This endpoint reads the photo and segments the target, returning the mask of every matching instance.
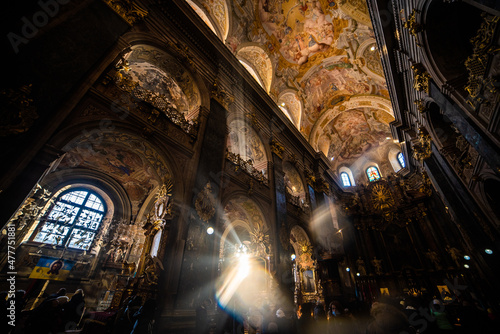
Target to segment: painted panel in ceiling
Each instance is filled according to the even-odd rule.
[[[276,39],[280,46],[280,53],[288,62],[300,65],[306,63],[310,57],[319,52],[324,52],[330,49],[340,33],[342,25],[335,24],[336,18],[332,19],[331,13],[323,9],[325,8],[330,9],[332,2],[324,1],[307,1],[295,0],[285,1],[259,0],[258,5],[258,13],[260,21],[263,27],[268,34]]]
[[[272,63],[267,54],[261,47],[255,46],[249,46],[241,48],[238,52],[238,57],[242,58],[248,63],[252,64],[253,67],[257,72],[264,85],[264,88],[268,93],[271,86],[272,79],[273,73]]]

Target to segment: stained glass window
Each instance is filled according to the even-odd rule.
[[[402,168],[405,168],[406,166],[404,157],[402,153],[400,153],[402,152],[398,153],[397,158]]]
[[[86,189],[80,189],[66,192],[62,194],[51,209],[45,221],[32,241],[62,246],[66,246],[70,248],[85,250],[89,249],[105,214],[105,206],[102,199],[96,194]]]
[[[347,173],[345,172],[343,172],[339,175],[341,175],[341,179],[344,187],[349,187],[351,186],[351,182],[349,177]]]
[[[374,166],[370,166],[372,167],[367,168],[366,172],[369,180],[370,182],[375,181],[380,179],[380,174],[378,168]]]

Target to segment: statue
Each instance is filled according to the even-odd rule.
[[[376,274],[379,275],[383,274],[382,269],[382,263],[381,265],[382,260],[375,257],[374,257],[372,261],[371,262],[375,269]]]
[[[460,267],[460,256],[461,258],[460,250],[454,247],[451,247],[450,245],[446,245],[446,250],[450,255],[452,259],[455,263],[457,267]]]
[[[428,250],[426,253],[426,255],[431,261],[436,268],[438,270],[442,269],[439,258],[436,252],[433,251],[429,249]]]
[[[356,262],[357,266],[357,271],[361,276],[365,276],[366,274],[365,264],[363,259],[360,256]]]

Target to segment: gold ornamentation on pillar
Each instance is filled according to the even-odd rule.
[[[283,159],[284,146],[276,140],[275,139],[271,139],[270,147],[272,152],[273,153],[277,155],[280,159]]]
[[[486,66],[489,56],[494,54],[500,51],[500,48],[495,48],[494,41],[494,34],[500,17],[496,16],[485,16],[482,24],[476,35],[470,41],[473,46],[473,54],[466,59],[465,65],[469,74],[468,79],[468,83],[465,88],[469,95],[468,103],[475,108],[476,103],[480,103],[484,102],[484,96],[482,96],[481,91],[484,87],[489,90],[496,91],[496,87],[492,84],[491,78],[485,78]]]
[[[234,96],[226,90],[225,90],[216,80],[212,86],[211,95],[211,97],[221,104],[224,108],[228,109],[230,105],[234,102]]]
[[[414,88],[418,91],[425,91],[428,95],[429,93],[430,81],[430,76],[423,66],[422,64],[416,64],[411,67],[413,71],[414,75]]]
[[[416,17],[419,12],[415,9],[414,8],[408,18],[404,24],[404,28],[408,29],[411,35],[412,35],[416,38],[418,33],[422,31],[423,29],[422,25],[419,23],[417,23]]]
[[[131,0],[104,0],[105,3],[126,21],[130,25],[132,25],[139,21],[143,20],[148,14],[147,10],[140,7]]]
[[[304,172],[307,184],[313,187],[314,187],[316,180],[316,178],[313,173],[306,169],[305,168]]]
[[[431,137],[426,130],[422,127],[420,127],[418,133],[416,142],[413,146],[413,157],[417,160],[422,161],[429,158],[431,156],[432,152],[431,144],[432,140]]]
[[[0,119],[0,137],[4,137],[10,135],[23,133],[29,130],[38,117],[37,108],[33,105],[33,101],[30,97],[31,93],[32,85],[25,85],[16,90],[10,89],[0,91],[0,104],[2,108],[2,115]]]
[[[212,194],[212,185],[208,181],[204,188],[197,196],[195,203],[195,207],[199,217],[202,221],[208,222],[215,214],[215,200]]]
[[[420,113],[424,113],[428,111],[428,109],[427,107],[422,100],[418,99],[420,100],[415,100],[414,103],[417,107],[417,109],[419,112]]]

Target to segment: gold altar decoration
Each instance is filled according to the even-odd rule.
[[[375,210],[380,211],[385,211],[391,209],[395,205],[394,199],[391,192],[385,184],[381,183],[377,183],[373,185],[371,190],[372,200],[372,204]]]

